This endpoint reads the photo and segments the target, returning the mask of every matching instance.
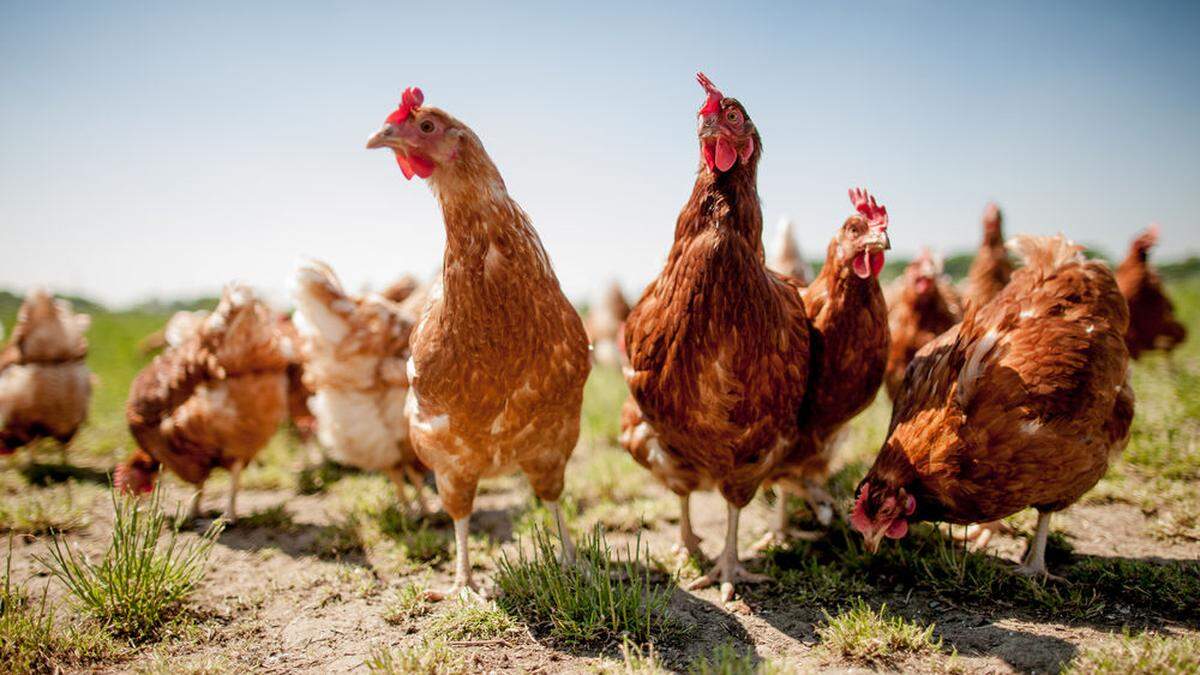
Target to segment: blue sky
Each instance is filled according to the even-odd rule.
[[[51,286],[117,302],[208,291],[239,277],[281,298],[296,261],[307,255],[329,260],[352,288],[385,283],[402,271],[429,273],[440,263],[444,230],[434,198],[420,181],[405,182],[388,153],[362,148],[409,84],[474,128],[499,166],[513,195],[533,217],[568,293],[579,299],[615,277],[633,291],[659,271],[697,166],[695,113],[704,98],[692,75],[701,68],[728,94],[742,99],[765,139],[760,181],[768,241],[783,213],[795,219],[806,254],[817,256],[848,211],[847,187],[865,185],[890,209],[893,246],[901,254],[927,244],[949,251],[975,246],[983,204],[994,198],[1005,208],[1009,232],[1059,232],[1119,252],[1135,229],[1157,220],[1164,227],[1162,258],[1200,251],[1200,3],[819,3],[798,7],[729,3],[456,4],[440,3],[5,3],[0,13],[0,287]]]

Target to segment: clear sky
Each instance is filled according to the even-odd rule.
[[[210,291],[231,278],[243,279],[280,298],[297,260],[308,255],[330,261],[351,288],[385,283],[404,270],[427,274],[440,263],[444,230],[436,202],[421,181],[405,182],[389,153],[362,147],[409,84],[474,128],[497,163],[513,195],[533,217],[568,294],[580,299],[615,277],[633,291],[659,271],[697,167],[695,114],[704,97],[692,74],[702,68],[723,91],[743,101],[765,140],[760,183],[768,240],[783,213],[795,219],[807,255],[818,255],[848,212],[847,187],[865,185],[889,208],[893,246],[904,255],[927,243],[947,251],[975,246],[981,209],[992,198],[1005,208],[1008,232],[1062,232],[1119,252],[1135,229],[1157,220],[1164,227],[1162,258],[1200,251],[1200,3],[1003,2],[765,3],[482,3],[230,3],[3,2],[0,12],[0,287],[50,286],[117,302]]]

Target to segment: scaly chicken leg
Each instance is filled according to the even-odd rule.
[[[673,549],[676,554],[685,552],[690,556],[700,559],[704,559],[704,553],[700,546],[702,539],[696,535],[692,527],[690,512],[690,493],[679,496],[680,508],[680,540]]]
[[[1064,581],[1063,578],[1049,573],[1045,563],[1045,554],[1047,546],[1051,513],[1039,512],[1036,532],[1021,565],[1017,567],[1017,573],[1027,576],[1033,576],[1040,575],[1055,581]]]
[[[237,523],[236,502],[240,484],[240,476],[244,463],[240,460],[234,462],[229,469],[231,481],[231,485],[225,517],[231,525]]]
[[[689,585],[688,590],[700,590],[720,581],[721,601],[726,603],[733,599],[734,591],[734,583],[738,581],[749,583],[759,583],[770,580],[769,576],[749,572],[739,563],[737,548],[740,508],[729,503],[727,514],[727,527],[725,547],[719,556],[716,565],[707,573]]]

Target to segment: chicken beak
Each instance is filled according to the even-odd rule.
[[[389,146],[389,142],[395,138],[398,131],[397,127],[391,124],[385,124],[381,129],[369,138],[366,144],[366,149],[374,149]]]
[[[884,534],[884,530],[878,530],[864,536],[864,546],[869,553],[874,554],[878,552]]]

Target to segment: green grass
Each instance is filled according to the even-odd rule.
[[[516,629],[517,625],[509,615],[493,603],[483,603],[472,600],[461,600],[451,604],[447,610],[433,617],[428,626],[429,633],[450,641],[496,639]]]
[[[385,598],[382,616],[387,623],[394,625],[403,625],[429,613],[431,609],[430,603],[425,600],[422,588],[415,584],[407,584]]]
[[[222,521],[215,521],[199,538],[186,538],[170,526],[171,520],[162,510],[162,493],[156,490],[146,502],[113,493],[114,527],[111,543],[98,563],[77,550],[61,535],[55,533],[52,537],[48,558],[40,559],[53,575],[64,584],[80,606],[116,636],[142,641],[155,637],[168,621],[177,614],[180,605],[204,576],[208,558],[216,538],[224,527]]]
[[[1065,675],[1177,675],[1200,672],[1200,639],[1193,637],[1174,637],[1145,633],[1134,635],[1127,633],[1117,639],[1098,647],[1088,648],[1074,658],[1063,671]]]
[[[400,648],[376,647],[363,664],[369,672],[380,675],[465,675],[472,671],[463,659],[441,640],[426,640],[416,645]]]
[[[38,535],[56,531],[63,532],[84,528],[90,521],[90,513],[101,489],[96,486],[71,482],[40,489],[29,486],[19,490],[0,495],[0,532],[12,532]]]
[[[430,527],[429,519],[419,520],[409,513],[406,506],[399,504],[393,484],[381,475],[357,474],[346,476],[330,488],[340,517],[317,541],[322,553],[337,555],[360,550],[394,571],[409,571],[448,560],[451,552],[451,539],[444,531]]]
[[[56,626],[54,610],[48,605],[45,591],[36,599],[30,597],[25,587],[14,582],[11,576],[12,542],[10,537],[0,597],[0,663],[6,673],[58,672],[72,666],[81,666],[119,653],[120,647],[93,624],[72,622],[62,627]]]
[[[823,648],[838,656],[856,662],[872,665],[893,665],[897,662],[913,656],[928,656],[943,653],[942,641],[934,636],[934,625],[921,626],[902,617],[889,613],[885,604],[876,610],[860,599],[835,616],[825,613],[825,622],[816,629]]]
[[[553,538],[546,529],[538,528],[530,537],[531,552],[522,547],[516,557],[502,555],[494,579],[501,592],[499,606],[518,619],[566,645],[597,645],[627,637],[641,643],[670,636],[680,628],[667,612],[673,584],[662,585],[653,583],[649,558],[638,542],[633,550],[615,558],[599,529],[577,540],[578,564],[566,567],[559,563]]]

